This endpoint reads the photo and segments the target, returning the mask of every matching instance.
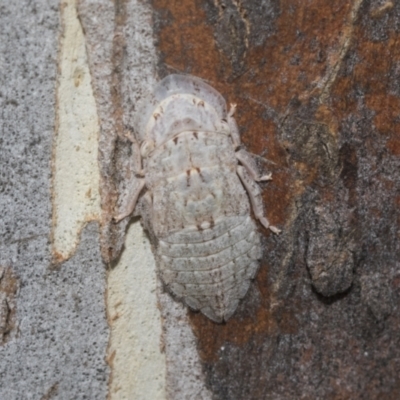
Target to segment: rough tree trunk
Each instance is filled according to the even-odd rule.
[[[0,399],[225,399],[398,399],[400,395],[400,234],[400,3],[395,1],[195,0],[170,1],[108,0],[20,1],[0,4],[0,133]],[[236,116],[245,149],[257,154],[261,170],[273,173],[273,181],[262,186],[268,219],[284,231],[277,237],[262,228],[264,251],[259,273],[236,313],[226,324],[217,324],[174,301],[163,289],[157,277],[151,246],[137,219],[117,226],[110,221],[118,205],[118,195],[131,177],[125,171],[135,155],[124,138],[125,132],[133,132],[136,101],[161,77],[178,72],[202,77],[238,107]]]

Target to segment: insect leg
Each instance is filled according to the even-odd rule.
[[[250,154],[246,151],[244,149],[240,149],[235,153],[237,158],[240,162],[246,169],[249,174],[254,181],[268,181],[272,179],[272,175],[271,173],[263,176],[260,176],[257,166],[254,160]]]
[[[140,179],[131,194],[129,202],[122,209],[120,214],[114,217],[114,219],[117,223],[123,219],[131,214],[134,210],[139,196],[142,190],[145,185],[145,179]]]
[[[249,195],[251,204],[256,218],[258,219],[265,228],[269,229],[276,234],[279,234],[281,231],[277,228],[269,224],[268,219],[264,216],[263,203],[261,195],[261,191],[259,187],[255,181],[249,175],[244,167],[239,165],[237,168],[237,172],[243,184]]]
[[[237,124],[233,116],[236,110],[236,104],[231,104],[231,107],[227,117],[227,120],[230,131],[231,136],[235,149],[239,147],[241,143],[239,129]]]

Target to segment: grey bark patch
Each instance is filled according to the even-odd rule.
[[[399,15],[400,9],[399,3],[395,1],[377,0],[379,1],[364,2],[362,16],[360,19],[360,23],[364,28],[368,39],[375,42],[384,42],[388,40],[394,25],[398,28],[400,24],[400,19]]]
[[[366,275],[361,277],[361,295],[363,303],[366,305],[377,321],[381,321],[387,318],[391,314],[393,309],[392,298],[392,291],[387,279],[379,273],[374,273],[376,274]]]
[[[320,205],[315,207],[310,215],[310,222],[311,226],[308,232],[308,240],[306,248],[306,263],[311,275],[313,285],[318,292],[325,296],[331,296],[345,291],[351,286],[353,278],[354,260],[354,243],[352,234],[346,226],[348,219],[346,215],[325,205]]]
[[[0,266],[11,266],[19,281],[19,291],[16,300],[16,315],[19,333],[0,347],[0,398],[9,400],[26,399],[40,399],[55,382],[59,382],[57,397],[61,399],[105,399],[107,392],[108,368],[105,361],[108,333],[104,304],[105,269],[100,257],[97,225],[91,224],[82,233],[82,242],[76,255],[56,271],[51,271],[50,237],[51,217],[50,163],[55,122],[55,100],[60,2],[40,0],[33,2],[23,1],[2,3],[0,17],[0,48],[2,72],[0,76],[0,166],[0,206],[1,212],[0,235]]]
[[[321,185],[327,185],[332,183],[338,175],[340,171],[338,148],[337,140],[326,124],[320,123],[313,120],[306,121],[293,115],[286,122],[281,134],[281,140],[290,142],[288,151],[291,161],[309,163],[312,168],[308,168],[308,173],[312,174],[315,167],[318,174],[318,179],[317,183]]]
[[[7,343],[0,351],[0,374],[2,381],[0,388],[0,398],[9,399],[17,399],[29,392],[34,399],[45,395],[54,382],[58,382],[58,398],[105,398],[107,390],[108,368],[105,357],[108,340],[108,328],[106,320],[104,298],[105,268],[100,256],[97,224],[91,223],[83,231],[80,245],[75,255],[57,270],[49,269],[50,258],[49,243],[45,237],[11,246],[11,257],[15,259],[15,266],[20,277],[21,287],[18,298],[18,309],[19,332],[18,337]],[[20,381],[24,382],[23,388]]]

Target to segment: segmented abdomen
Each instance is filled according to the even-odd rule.
[[[163,281],[174,294],[185,301],[191,308],[199,310],[211,319],[218,322],[228,319],[234,312],[240,299],[244,297],[250,285],[250,280],[254,278],[258,268],[261,255],[260,239],[254,221],[248,216],[229,216],[215,220],[214,226],[204,229],[199,229],[195,227],[183,229],[160,239],[157,252],[160,263],[160,271]]]

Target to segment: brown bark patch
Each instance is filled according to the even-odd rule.
[[[189,73],[193,75],[201,77],[209,81],[218,90],[222,89],[219,83],[220,77],[216,68],[221,62],[221,57],[215,45],[212,28],[205,23],[205,13],[200,6],[199,1],[187,1],[171,2],[167,0],[153,0],[153,6],[157,12],[160,25],[158,35],[158,47],[165,70],[163,74],[172,73]]]

